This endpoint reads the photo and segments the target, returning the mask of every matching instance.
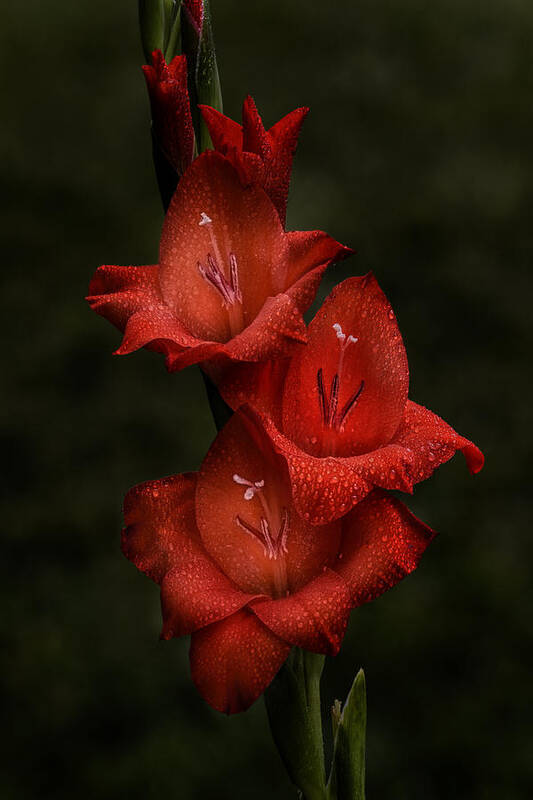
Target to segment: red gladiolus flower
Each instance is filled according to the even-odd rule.
[[[143,69],[150,99],[154,136],[166,159],[180,176],[192,162],[194,150],[194,135],[187,84],[187,62],[185,56],[176,56],[168,66],[160,50],[155,50],[152,55],[152,66],[144,65]]]
[[[337,654],[351,609],[382,594],[415,568],[434,533],[411,514],[401,502],[377,490],[344,519],[319,528],[310,526],[297,514],[291,496],[287,467],[261,428],[242,412],[237,412],[218,435],[198,474],[181,475],[136,486],[126,495],[123,552],[138,567],[161,586],[163,639],[192,634],[190,654],[192,677],[201,694],[214,708],[231,714],[246,709],[268,686],[294,645],[319,653]]]
[[[333,290],[309,326],[307,346],[298,350],[291,359],[213,375],[226,400],[234,408],[249,402],[262,414],[263,423],[278,452],[284,456],[290,473],[295,504],[300,514],[315,524],[324,524],[345,514],[375,487],[412,492],[414,484],[427,478],[459,449],[464,453],[471,474],[483,467],[483,454],[474,444],[461,436],[431,411],[408,400],[409,375],[406,353],[393,311],[373,276],[347,279]]]
[[[159,265],[136,267],[103,266],[97,270],[90,284],[88,301],[93,309],[124,331],[124,338],[117,352],[124,355],[144,346],[165,354],[168,370],[175,370],[216,357],[233,360],[256,361],[285,354],[293,346],[306,340],[306,329],[302,314],[312,301],[322,274],[329,263],[347,256],[352,252],[321,231],[285,233],[272,203],[260,187],[242,185],[237,173],[229,161],[216,152],[208,151],[194,161],[180,182],[166,216],[161,237]]]
[[[285,116],[267,132],[264,127],[252,98],[248,95],[243,104],[243,122],[242,126],[209,106],[199,106],[209,131],[215,149],[229,158],[245,180],[252,181],[262,186],[276,207],[283,225],[285,223],[286,209],[293,158],[302,124],[309,110],[308,108],[299,108]]]

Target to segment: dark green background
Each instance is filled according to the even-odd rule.
[[[531,533],[526,507],[531,488],[531,387],[525,376],[532,349],[530,263],[532,248],[533,6],[529,0],[388,0],[283,0],[212,0],[226,110],[235,117],[246,92],[253,92],[268,125],[298,104],[312,106],[297,154],[288,223],[291,228],[322,228],[358,250],[358,256],[330,273],[323,291],[344,276],[374,270],[396,310],[410,358],[412,398],[434,409],[483,448],[488,462],[481,476],[470,478],[460,455],[417,490],[409,506],[440,533],[416,574],[381,599],[354,613],[343,651],[327,668],[325,700],[344,695],[358,666],[366,668],[369,700],[368,800],[520,800],[533,796],[531,717]],[[189,682],[186,640],[159,643],[159,590],[122,557],[119,547],[121,497],[136,482],[197,467],[214,434],[196,369],[168,377],[158,356],[144,351],[126,358],[111,357],[120,335],[82,301],[90,276],[100,263],[141,264],[156,261],[161,212],[151,161],[148,111],[134,0],[27,1],[1,4],[1,132],[3,357],[2,450],[3,477],[2,682],[8,699],[0,794],[4,800],[43,798],[159,798],[239,800],[293,797],[268,733],[262,700],[248,713],[227,719],[206,707]]]

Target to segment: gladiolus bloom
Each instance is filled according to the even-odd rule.
[[[382,492],[376,491],[343,520],[317,528],[304,521],[294,509],[286,465],[260,427],[242,412],[237,412],[218,435],[198,474],[188,474],[142,484],[127,493],[124,508],[123,552],[140,569],[160,585],[163,622],[162,639],[192,634],[190,653],[192,677],[200,693],[214,708],[231,714],[245,709],[264,691],[282,665],[293,645],[319,653],[337,654],[351,609],[379,596],[415,569],[434,533],[412,515],[402,503]]]
[[[220,154],[208,151],[194,161],[181,180],[173,197],[163,225],[158,265],[136,267],[102,266],[96,272],[90,284],[88,300],[92,308],[125,333],[117,353],[126,354],[144,346],[165,354],[168,369],[172,371],[214,358],[244,361],[257,361],[281,356],[306,339],[306,328],[302,315],[312,301],[324,270],[331,262],[345,257],[352,252],[321,231],[284,233],[276,209],[263,190],[255,185],[244,186],[232,164]]]
[[[302,124],[309,110],[308,108],[298,108],[281,119],[270,130],[266,131],[252,98],[248,96],[244,101],[242,114],[243,122],[242,126],[209,106],[199,106],[210,134],[215,149],[230,159],[245,180],[255,182],[262,186],[278,210],[281,221],[285,224],[287,202],[293,158]]]
[[[214,376],[226,400],[234,408],[248,402],[261,413],[263,423],[277,450],[285,458],[291,479],[295,504],[300,514],[315,524],[323,524],[344,515],[375,487],[412,492],[414,484],[425,479],[461,449],[472,474],[483,467],[483,454],[473,443],[459,435],[437,415],[408,399],[409,373],[404,345],[392,308],[372,275],[345,280],[333,290],[308,327],[308,344],[289,358],[276,363],[232,370]]]
[[[176,56],[168,66],[160,49],[152,53],[152,65],[143,65],[150,100],[154,138],[169,164],[173,167],[177,174],[181,176],[192,162],[194,150],[194,132],[191,114],[187,84],[187,62],[185,56]]]

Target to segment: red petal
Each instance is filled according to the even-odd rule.
[[[400,501],[378,490],[356,506],[343,522],[343,537],[339,559],[333,569],[343,577],[351,589],[353,605],[360,605],[376,598],[395,585],[417,567],[423,553],[436,534],[409,511]]]
[[[429,477],[435,469],[447,461],[459,450],[464,454],[470,473],[475,475],[482,469],[484,462],[484,455],[475,444],[455,432],[445,421],[429,410],[411,401],[408,401],[404,418],[391,443],[402,448],[405,454],[412,483],[416,483]]]
[[[123,331],[130,316],[141,309],[157,307],[162,303],[159,288],[157,265],[135,267],[105,265],[97,269],[89,285],[89,294],[86,298],[93,310],[106,318],[119,329]]]
[[[231,408],[236,409],[242,405],[248,403],[258,410],[267,414],[281,427],[281,408],[280,399],[287,371],[290,361],[281,357],[283,351],[288,352],[287,348],[281,347],[275,360],[240,364],[223,359],[206,364],[206,370]],[[312,233],[298,232],[288,233],[292,262],[290,278],[297,281],[286,291],[303,314],[314,298],[324,270],[332,260],[339,260],[349,254],[350,250],[337,243],[326,234],[317,231]],[[306,339],[306,331],[296,316],[296,334],[292,338],[303,343]],[[260,353],[259,358],[265,358],[264,353]]]
[[[253,603],[251,607],[253,611],[270,630],[290,644],[315,652],[335,655],[339,650],[346,628],[351,608],[351,596],[344,579],[331,570],[326,569],[319,577],[315,578],[294,594],[275,600],[261,600]]]
[[[257,422],[257,416],[240,411],[233,416],[215,440],[201,467],[198,478],[196,509],[198,526],[206,550],[227,576],[244,591],[252,594],[263,593],[272,596],[283,596],[287,590],[295,591],[317,575],[336,553],[341,529],[337,524],[320,530],[313,529],[296,513],[292,504],[287,473],[283,461],[275,453],[269,440]],[[288,520],[286,546],[287,552],[270,559],[261,538],[253,535],[245,526],[261,531],[261,518],[267,519],[274,537],[282,530],[286,512]],[[250,499],[245,499],[246,485],[236,482],[234,475],[253,483],[265,481],[261,493],[255,492]]]
[[[348,279],[333,290],[309,326],[309,343],[293,357],[286,379],[283,404],[283,429],[286,435],[307,452],[317,456],[350,456],[376,449],[389,441],[397,429],[404,411],[408,388],[408,367],[404,346],[390,305],[372,275]],[[344,427],[331,429],[324,425],[318,388],[318,370],[322,370],[326,398],[332,397],[334,376],[339,373],[338,418],[360,388],[360,395],[345,419]],[[341,344],[333,325],[340,325],[345,336],[353,335],[357,341],[346,346],[341,366]]]
[[[242,151],[243,133],[242,126],[208,105],[198,105],[199,109],[206,124],[215,150],[220,151],[223,155],[227,155],[230,151],[235,150]]]
[[[250,152],[243,152],[243,127],[209,106],[200,105],[199,109],[208,128],[214,149],[226,157],[235,169],[243,186],[255,183],[264,189],[265,183],[265,165],[260,155]]]
[[[269,130],[269,137],[272,154],[266,174],[265,188],[279,212],[281,220],[285,220],[287,200],[292,170],[292,163],[303,121],[309,112],[309,108],[298,108],[284,117]]]
[[[243,122],[243,150],[256,154],[264,161],[271,156],[271,148],[268,136],[266,132],[252,96],[248,95],[245,99],[242,112]]]
[[[279,285],[278,275],[285,270],[287,247],[279,219],[273,206],[263,191],[255,186],[243,187],[235,170],[227,159],[212,151],[207,151],[193,163],[181,181],[170,205],[163,228],[160,247],[160,281],[163,298],[190,333],[202,340],[227,342],[255,319],[268,297],[284,291],[286,285]],[[206,265],[209,254],[219,262],[219,268],[229,274],[228,260],[231,253],[236,256],[242,295],[242,318],[231,324],[219,293],[200,273],[198,264]],[[212,225],[199,225],[204,213],[212,219]],[[241,307],[237,302],[234,310],[237,317]]]
[[[313,525],[324,525],[345,515],[375,487],[412,492],[414,484],[429,477],[436,468],[453,456],[457,449],[463,450],[471,473],[479,472],[483,465],[483,455],[475,445],[457,434],[442,419],[408,400],[405,418],[391,443],[368,453],[347,458],[328,457],[320,458],[309,455],[281,433],[272,420],[262,415],[262,423],[275,449],[286,461],[292,486],[292,494],[297,511]]]
[[[244,711],[258,698],[271,682],[289,654],[290,646],[271,633],[255,616],[245,609],[223,620],[192,634],[190,654],[192,678],[199,692],[213,708],[228,714]]]
[[[131,316],[126,327],[123,340],[116,353],[120,355],[128,354],[142,347],[146,346],[164,353],[167,357],[167,365],[170,372],[215,356],[221,351],[221,346],[217,343],[202,342],[191,336],[166,306],[162,305],[156,309],[139,311]]]
[[[285,234],[289,245],[289,254],[290,264],[287,279],[287,285],[294,285],[304,276],[319,267],[325,268],[333,262],[338,262],[354,254],[353,250],[339,243],[325,232],[318,230],[314,231],[292,231]],[[307,310],[309,303],[302,310]]]
[[[245,404],[249,404],[259,411],[269,416],[277,426],[281,428],[281,407],[280,400],[287,370],[290,362],[290,357],[253,363],[241,362],[230,362],[226,359],[220,359],[212,361],[205,365],[204,369],[212,379],[227,404],[234,410]]]
[[[294,332],[288,331],[279,338],[279,345],[273,338],[267,349],[263,349],[261,338],[265,333],[258,334],[252,326],[241,335],[240,343],[245,339],[258,349],[252,360],[263,361],[256,364],[246,363],[240,364],[223,359],[209,363],[205,368],[226,401],[234,410],[247,403],[270,416],[281,426],[281,404],[282,388],[289,362],[281,357],[295,348],[290,348],[290,340],[306,342],[307,333],[302,318],[294,312]],[[323,272],[331,261],[338,261],[353,252],[343,246],[321,231],[308,232],[291,232],[286,235],[289,245],[290,268],[288,281],[296,281],[286,291],[301,313],[305,312],[315,297]],[[273,309],[271,316],[274,323],[286,325],[286,318]],[[247,349],[238,356],[244,361],[252,361],[251,351]],[[275,359],[267,363],[266,358]]]
[[[122,535],[122,549],[127,558],[152,579],[161,584],[161,596],[163,616],[162,638],[184,635],[219,620],[240,609],[255,597],[239,591],[213,563],[203,548],[196,525],[195,504],[196,474],[187,474],[141,484],[129,491],[124,502],[125,528]]]
[[[272,421],[267,416],[262,416],[262,423],[277,452],[284,458],[288,468],[292,489],[294,504],[299,514],[313,525],[323,525],[343,516],[373,488],[368,479],[368,457],[338,458],[331,457],[319,458],[309,455],[281,433]]]
[[[210,559],[201,545],[184,549],[179,556],[179,566],[173,568],[164,578],[161,585],[161,600],[163,616],[163,628],[161,636],[164,640],[185,635],[225,618],[244,607],[254,596],[241,592],[220,570]]]
[[[192,336],[165,304],[136,312],[128,319],[122,343],[115,353],[123,356],[145,346],[166,354],[168,371],[176,371],[194,364],[222,357],[226,360],[259,361],[270,358],[280,357],[293,350],[295,345],[306,340],[307,329],[299,310],[287,294],[281,294],[273,298],[268,298],[262,310],[248,328],[225,345],[217,342],[202,341]]]
[[[267,298],[263,307],[257,316],[243,332],[227,343],[223,350],[230,358],[245,361],[259,361],[271,358],[280,358],[295,349],[293,345],[307,342],[307,329],[299,308],[287,293]]]
[[[199,106],[210,133],[215,149],[227,156],[239,171],[244,180],[252,180],[261,185],[273,202],[283,223],[285,222],[285,215],[293,158],[302,124],[309,109],[305,108],[296,109],[284,117],[267,132],[252,98],[248,96],[243,103],[243,127],[208,106]]]
[[[195,539],[199,542],[195,518],[194,504],[196,484],[196,474],[184,474],[160,480],[146,482],[132,488],[127,494],[124,501],[124,517],[126,526],[122,534],[122,548],[124,555],[153,580],[160,583],[164,576],[177,562],[180,552]]]

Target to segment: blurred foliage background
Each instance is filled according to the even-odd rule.
[[[357,256],[329,273],[322,294],[344,276],[374,270],[397,312],[411,362],[411,397],[433,409],[482,447],[488,460],[483,474],[472,480],[459,456],[418,489],[409,506],[440,533],[417,573],[375,603],[354,612],[344,649],[326,669],[325,703],[344,695],[359,665],[366,669],[369,701],[368,790],[369,800],[523,800],[533,794],[531,643],[531,530],[526,508],[531,490],[531,386],[526,375],[531,356],[532,157],[533,6],[529,0],[335,0],[331,2],[212,0],[226,111],[239,118],[243,95],[252,91],[268,125],[299,104],[312,106],[297,153],[288,221],[291,228],[322,228],[359,251]],[[1,431],[3,476],[2,682],[7,710],[0,791],[3,800],[124,797],[235,800],[294,797],[269,736],[262,700],[246,714],[227,719],[205,707],[189,680],[186,641],[159,642],[159,591],[120,554],[121,497],[132,484],[198,466],[214,434],[197,370],[168,376],[159,357],[147,352],[114,359],[119,334],[83,304],[89,278],[100,263],[139,264],[156,261],[162,214],[151,162],[149,118],[134,0],[27,1],[3,4],[0,48],[3,121],[1,128],[3,388]]]

